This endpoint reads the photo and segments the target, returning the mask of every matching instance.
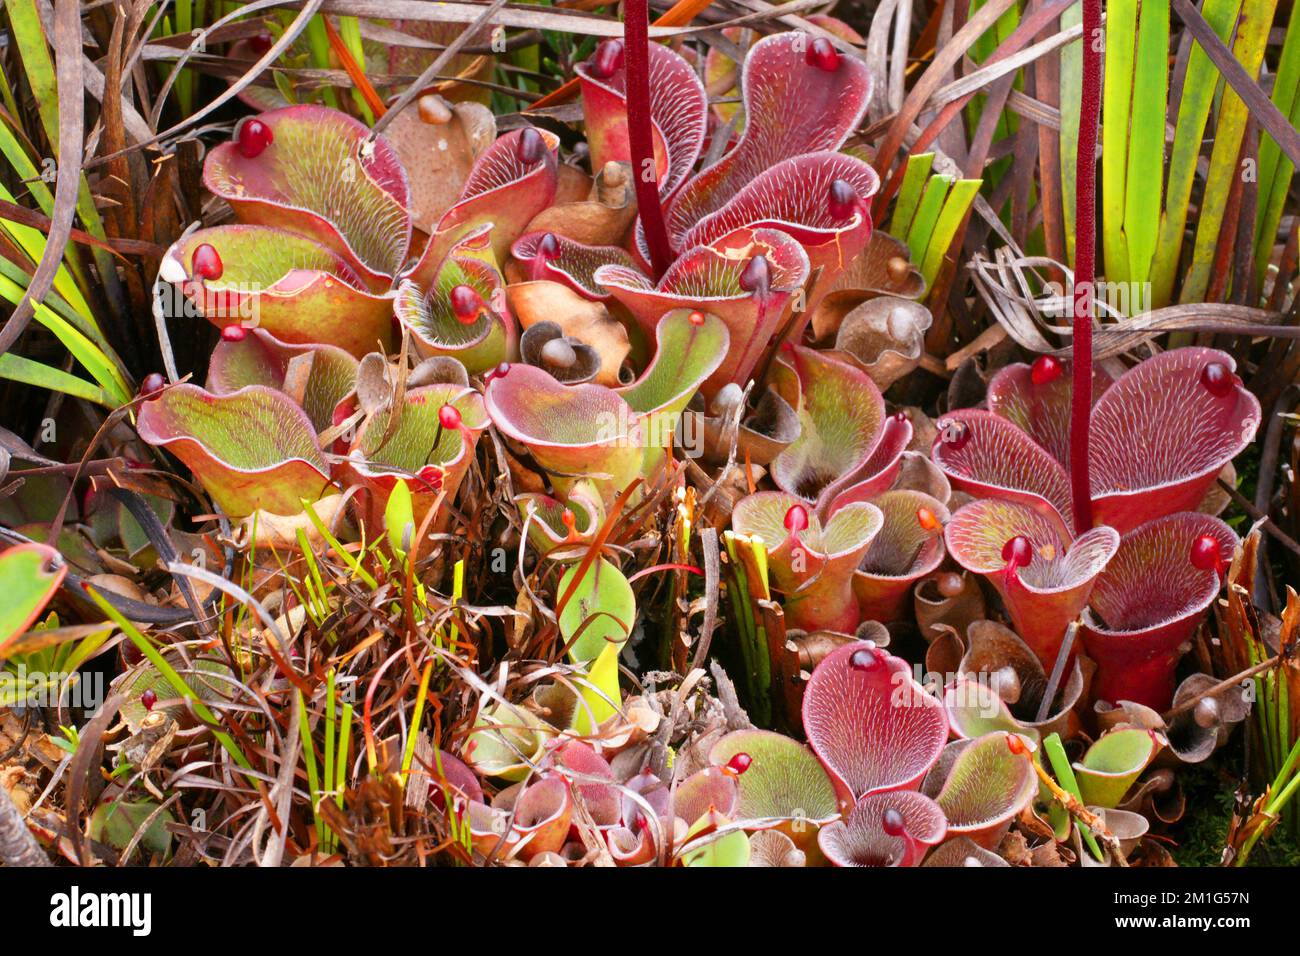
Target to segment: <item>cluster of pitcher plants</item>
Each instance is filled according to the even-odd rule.
[[[244,118],[203,160],[203,185],[227,211],[165,250],[154,292],[174,335],[205,319],[221,331],[199,375],[150,375],[132,409],[135,433],[190,478],[182,523],[174,502],[149,498],[157,521],[125,509],[102,480],[80,505],[144,567],[161,560],[202,598],[244,607],[222,642],[172,645],[110,594],[86,592],[123,633],[129,670],[117,683],[130,744],[150,738],[161,717],[222,735],[220,715],[239,696],[241,666],[263,656],[275,662],[262,692],[292,709],[305,745],[299,795],[310,794],[312,827],[293,836],[304,854],[371,852],[356,834],[366,791],[350,762],[364,759],[372,779],[399,781],[398,807],[438,820],[466,862],[706,866],[1005,866],[1015,846],[1048,846],[1056,859],[1103,866],[1140,859],[1145,835],[1177,819],[1174,768],[1207,759],[1245,713],[1240,686],[1220,687],[1187,657],[1241,547],[1220,517],[1236,457],[1254,441],[1262,409],[1232,357],[1208,346],[1152,349],[1143,360],[1028,353],[990,372],[981,398],[933,413],[907,402],[930,322],[926,278],[904,239],[874,227],[881,183],[858,136],[872,95],[872,70],[822,37],[787,31],[760,38],[738,64],[684,46],[605,38],[575,67],[581,122],[561,136],[552,127],[510,124],[477,103],[420,97],[374,134],[367,123],[327,104],[272,105]],[[432,647],[413,712],[396,721],[364,704],[365,754],[348,752],[353,705],[310,654],[328,649],[335,664],[363,652],[371,622],[343,632],[342,595]],[[25,580],[24,601],[0,624],[0,647],[13,655],[59,585],[67,563],[39,544],[7,550],[3,580]],[[182,570],[155,536],[173,520],[180,527],[215,527],[249,574],[226,584]],[[464,578],[469,542],[507,583],[503,655],[472,641],[492,640],[474,621],[503,602]],[[249,740],[216,736],[239,775]],[[439,675],[460,675],[461,697],[438,702]],[[272,588],[266,568],[285,567],[302,588]],[[861,40],[845,23],[817,16],[819,27]],[[442,734],[444,712],[464,711],[457,734]]]

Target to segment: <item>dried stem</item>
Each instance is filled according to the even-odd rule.
[[[1265,671],[1276,667],[1282,659],[1280,653],[1227,678],[1196,694],[1164,713],[1161,717],[1167,728],[1174,718],[1193,709],[1201,700],[1213,697],[1240,685],[1245,681]]]

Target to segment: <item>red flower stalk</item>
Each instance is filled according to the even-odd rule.
[[[650,106],[649,69],[648,0],[628,0],[625,4],[624,36],[626,63],[626,89],[629,145],[633,160],[634,181],[639,211],[656,279],[664,274],[673,260],[662,207],[660,203],[654,153]]]
[[[1083,69],[1076,163],[1076,251],[1073,326],[1073,392],[1071,412],[1070,479],[1076,535],[1085,532],[1093,526],[1089,471],[1089,434],[1092,386],[1092,315],[1095,278],[1095,159],[1100,101],[1101,57],[1095,39],[1100,29],[1100,0],[1083,0]]]

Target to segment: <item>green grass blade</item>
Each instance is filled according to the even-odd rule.
[[[187,68],[183,68],[178,75],[175,85],[179,108],[183,114],[188,115],[193,112],[194,83],[195,79],[194,74]],[[178,35],[189,34],[195,25],[193,6],[191,0],[175,0],[175,28]]]
[[[1053,733],[1043,740],[1043,749],[1047,756],[1055,776],[1062,789],[1069,793],[1082,804],[1081,792],[1058,733]],[[1086,827],[1080,825],[1079,830],[1082,837],[1097,860],[1102,861],[1104,857],[1091,831]]]
[[[401,764],[401,779],[403,787],[406,786],[413,761],[420,730],[433,664],[432,659],[425,664],[422,671],[407,738]]]
[[[49,217],[53,213],[53,195],[42,176],[45,171],[37,166],[9,125],[9,117],[2,117],[0,121],[0,151],[11,166],[16,177],[22,184],[24,189],[34,198],[42,212]]]
[[[214,737],[241,768],[252,771],[252,766],[231,736],[221,728],[221,722],[202,699],[171,666],[148,639],[92,586],[86,586],[86,592],[99,607],[123,632],[159,672],[178,695],[188,701],[195,715],[208,724]]]
[[[53,213],[53,195],[42,176],[47,174],[47,169],[39,169],[9,125],[10,119],[18,113],[11,108],[8,114],[0,117],[0,152],[10,165],[16,180],[34,200],[41,211],[48,217]],[[78,285],[78,292],[79,308],[85,306],[85,317],[90,320],[92,316],[82,297],[82,290],[89,288],[81,258],[75,246],[70,245],[65,254],[65,260]],[[0,71],[4,97],[6,104],[12,97],[8,82]],[[12,202],[17,201],[5,190],[5,198]]]
[[[1294,164],[1283,154],[1275,141],[1265,132],[1261,131],[1258,186],[1259,212],[1255,244],[1257,276],[1262,284],[1273,249],[1294,170]],[[1272,101],[1293,125],[1300,125],[1300,17],[1292,16],[1288,24],[1272,92]]]
[[[323,788],[326,793],[332,793],[334,788],[336,715],[336,696],[335,673],[332,669],[327,675],[326,696],[326,706],[323,756],[324,782]]]
[[[359,21],[357,17],[338,17],[338,30],[341,40],[363,72],[367,67]],[[367,125],[373,125],[376,119],[365,97],[355,86],[352,90],[352,96],[360,116]]]
[[[957,234],[969,211],[984,180],[961,179],[954,183],[949,191],[931,234],[921,267],[928,288],[932,288],[945,256],[958,238]]]
[[[7,219],[0,218],[0,223],[11,238],[29,257],[34,266],[43,256],[46,245],[46,236],[35,228]],[[66,264],[60,264],[53,281],[53,289],[87,322],[94,324],[94,316]],[[13,203],[16,199],[0,184],[0,199]]]
[[[917,263],[923,261],[953,178],[947,175],[936,175],[929,179],[906,237],[912,261]]]
[[[324,539],[353,572],[373,590],[378,588],[378,584],[374,577],[362,567],[357,558],[341,544],[338,540],[329,530],[307,501],[303,501],[304,511],[309,520]]]
[[[344,792],[347,786],[347,766],[349,761],[353,714],[353,706],[345,702],[342,706],[341,720],[335,777],[336,801],[337,806],[342,809],[344,805]]]
[[[904,174],[888,229],[889,233],[898,238],[904,238],[908,233],[933,163],[935,153],[910,155]]]
[[[2,100],[5,108],[12,117],[20,115],[18,104],[8,77],[1,69],[0,72],[0,100]]]
[[[307,40],[312,63],[315,68],[325,70],[332,69],[329,37],[321,14],[313,17],[303,33]],[[322,92],[325,103],[336,110],[339,106],[337,92],[333,87],[325,87]]]
[[[84,335],[63,318],[42,303],[36,303],[35,308],[35,319],[52,332],[117,405],[130,402],[130,390],[119,369],[109,357]],[[0,275],[0,295],[15,304],[23,297],[26,289],[5,276]]]
[[[57,84],[55,68],[35,0],[5,0],[5,8],[9,16],[11,45],[16,49],[36,102],[43,128],[52,151],[57,154],[59,146],[59,113]],[[106,239],[102,220],[96,207],[84,173],[80,178],[77,211],[87,232],[99,239]],[[98,267],[103,273],[115,276],[111,256],[102,250],[95,250],[93,254]]]
[[[1168,92],[1169,0],[1143,0],[1137,37],[1135,72],[1133,87],[1131,132],[1129,138],[1123,230],[1128,245],[1129,277],[1134,282],[1148,281],[1157,242],[1164,171],[1164,139]]]
[[[97,324],[93,320],[88,320],[62,298],[55,289],[47,293],[43,304],[65,319],[106,353],[112,353],[111,347]],[[31,270],[26,270],[16,263],[0,255],[0,274],[24,290],[30,282]]]
[[[1101,233],[1106,280],[1113,282],[1125,282],[1129,276],[1129,256],[1124,225],[1137,19],[1137,0],[1113,0],[1107,7],[1105,31],[1105,61],[1103,105],[1101,196]]]
[[[319,777],[306,702],[301,691],[295,688],[294,692],[297,696],[299,707],[299,730],[308,781],[308,785],[318,841],[323,845],[327,843],[325,826],[318,809],[321,796]]]
[[[970,57],[975,64],[982,65],[1012,35],[1021,22],[1021,11],[1019,5],[1011,5],[971,47]],[[1004,108],[998,116],[993,135],[994,143],[1015,133],[1019,126],[1019,116]],[[977,127],[987,106],[987,96],[982,93],[973,97],[967,109],[971,130]],[[992,184],[996,184],[1010,165],[1011,157],[1003,157],[986,166],[983,175]],[[984,0],[973,0],[967,17],[973,16],[984,4]],[[1013,81],[1014,88],[1023,89],[1023,78],[1019,73]]]
[[[11,352],[0,356],[0,378],[6,379],[61,393],[95,403],[110,409],[117,407],[117,403],[101,388],[81,378],[53,367],[22,357]]]

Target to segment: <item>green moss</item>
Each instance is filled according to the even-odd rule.
[[[1187,801],[1184,817],[1171,833],[1177,844],[1170,849],[1179,866],[1219,866],[1231,816],[1235,778],[1223,772],[1216,759],[1206,763],[1182,768],[1178,776]]]

